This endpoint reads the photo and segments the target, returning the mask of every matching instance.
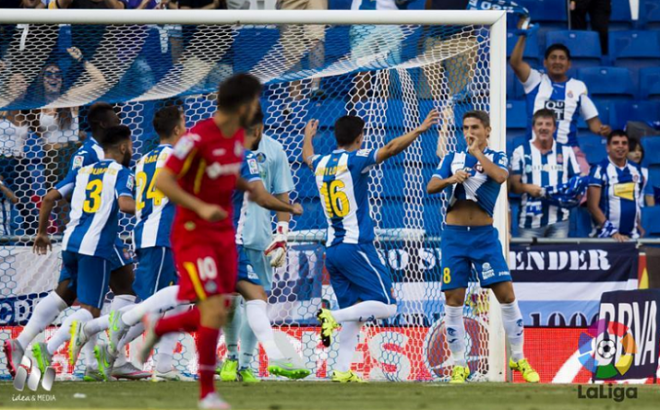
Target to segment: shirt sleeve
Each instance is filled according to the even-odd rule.
[[[492,158],[493,163],[502,169],[504,169],[507,173],[508,175],[509,169],[509,162],[505,152],[497,151],[493,154],[493,160]]]
[[[580,97],[580,113],[585,120],[587,121],[593,118],[598,117],[599,113],[595,105],[591,99],[588,95],[586,87],[584,93]]]
[[[63,180],[58,183],[55,187],[59,192],[62,197],[66,197],[70,195],[75,187],[75,182],[79,168],[69,171]]]
[[[198,138],[200,138],[190,134],[180,138],[173,150],[172,155],[170,155],[165,164],[165,168],[170,170],[180,178],[184,176],[190,167],[198,152]]]
[[[251,182],[261,180],[260,172],[258,163],[256,157],[252,154],[250,155],[246,155],[244,158],[241,171],[241,177],[247,181],[247,182]]]
[[[535,69],[531,69],[530,74],[527,80],[528,81],[522,82],[525,94],[528,94],[541,83],[542,76],[540,72],[539,71]]]
[[[351,159],[353,169],[354,169],[362,173],[366,173],[377,164],[376,158],[378,150],[366,149],[359,149]]]
[[[116,190],[117,197],[126,196],[134,198],[134,186],[135,182],[133,173],[127,168],[122,168],[119,172],[117,179]]]
[[[272,194],[278,194],[287,193],[293,191],[295,187],[291,170],[287,157],[283,150],[279,148],[274,167]]]
[[[453,175],[451,168],[451,164],[454,158],[454,154],[453,152],[444,156],[434,173],[432,177],[441,179],[445,179]]]
[[[524,168],[524,155],[523,148],[524,147],[520,146],[515,149],[512,155],[511,164],[511,173],[514,175],[522,175]]]
[[[589,186],[595,186],[602,187],[603,183],[602,178],[602,166],[598,165],[594,167],[591,170],[589,177]]]

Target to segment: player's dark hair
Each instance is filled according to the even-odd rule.
[[[557,50],[563,51],[566,55],[568,60],[570,61],[571,59],[571,54],[569,49],[564,44],[556,43],[551,45],[547,48],[545,52],[544,59],[548,59],[551,53]]]
[[[110,104],[103,102],[98,102],[91,105],[88,111],[87,122],[94,136],[98,138],[101,131],[101,123],[107,120],[107,114],[110,112],[115,113],[113,108]]]
[[[180,124],[182,113],[178,106],[170,106],[159,109],[154,116],[153,123],[154,129],[161,139],[166,139],[171,137],[176,126]]]
[[[490,127],[490,118],[487,112],[480,110],[473,110],[466,112],[463,116],[463,122],[468,118],[474,118],[479,120],[485,128]]]
[[[116,149],[123,143],[131,139],[131,132],[130,128],[124,125],[120,125],[118,126],[113,126],[107,129],[105,135],[103,142],[100,142],[100,144],[105,151]]]
[[[609,145],[614,137],[621,136],[625,137],[628,141],[629,145],[631,140],[631,139],[625,131],[620,129],[618,130],[613,130],[607,137],[607,145]]]
[[[532,123],[533,124],[535,124],[537,119],[540,118],[552,118],[553,122],[553,123],[556,127],[556,118],[554,113],[551,109],[543,108],[538,110],[533,114]]]
[[[235,112],[241,106],[250,102],[260,95],[262,88],[260,81],[253,75],[245,73],[239,73],[228,78],[219,85],[217,103],[218,109],[228,112]]]
[[[365,122],[360,117],[347,115],[339,118],[335,123],[334,127],[334,131],[337,144],[338,147],[347,146],[351,144],[363,133]]]

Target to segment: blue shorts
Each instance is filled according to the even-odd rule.
[[[135,279],[133,285],[133,289],[139,298],[143,301],[165,287],[175,285],[178,281],[178,277],[172,251],[170,248],[157,246],[136,250],[136,255],[139,263],[135,273]]]
[[[251,283],[255,285],[262,286],[261,282],[258,275],[255,272],[242,245],[237,245],[238,260],[238,273],[237,282],[242,281],[246,281]]]
[[[115,244],[114,251],[110,260],[110,267],[111,271],[117,270],[127,265],[134,263],[133,259],[130,254],[127,247],[124,245]],[[69,272],[66,267],[64,263],[61,269],[60,276],[57,283],[72,279],[70,272]],[[73,284],[69,284],[69,288],[73,288]]]
[[[443,230],[441,240],[442,264],[442,291],[467,287],[473,268],[476,273],[481,286],[485,288],[497,283],[512,281],[508,266],[504,257],[497,230],[492,226],[482,226],[474,227],[447,225]]]
[[[338,301],[339,307],[344,308],[350,307],[359,301],[378,301],[388,304],[396,304],[391,278],[388,271],[381,261],[374,244],[339,244],[326,249],[326,255],[325,264],[330,276],[330,281]]]
[[[75,286],[78,300],[81,304],[89,305],[101,309],[106,295],[109,289],[109,283],[111,272],[111,265],[109,261],[100,257],[85,255],[68,251],[62,251],[63,264],[70,276],[71,282],[70,286]]]
[[[273,269],[268,258],[265,255],[264,251],[251,249],[247,248],[243,248],[244,253],[247,255],[249,262],[258,278],[260,283],[266,292],[270,291],[272,283]]]

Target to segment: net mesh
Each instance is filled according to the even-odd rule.
[[[150,122],[158,108],[174,104],[183,108],[189,126],[214,114],[216,84],[234,72],[250,71],[266,84],[261,103],[265,113],[265,133],[282,143],[289,159],[296,187],[290,197],[304,206],[305,214],[292,220],[287,266],[274,272],[269,311],[282,350],[293,349],[316,378],[327,377],[337,357],[336,345],[326,350],[320,343],[315,315],[320,306],[338,307],[323,264],[323,240],[327,226],[311,172],[301,162],[302,130],[308,119],[320,119],[319,133],[314,143],[317,154],[328,154],[334,149],[333,122],[343,114],[359,115],[366,121],[365,146],[373,149],[416,127],[432,107],[441,111],[441,125],[421,137],[402,154],[370,172],[370,212],[376,226],[376,246],[392,277],[399,306],[396,317],[366,326],[361,334],[353,368],[370,380],[428,380],[448,377],[451,363],[444,338],[439,239],[445,215],[446,197],[426,195],[425,187],[440,159],[449,151],[466,148],[459,127],[462,114],[471,109],[489,110],[489,29],[481,26],[329,26],[311,25],[265,26],[107,25],[19,25],[0,28],[0,110],[0,174],[15,196],[3,190],[0,235],[0,340],[17,336],[39,299],[56,286],[60,264],[57,240],[50,256],[32,256],[31,240],[36,231],[40,198],[65,175],[73,153],[89,133],[84,120],[89,103],[99,100],[113,102],[123,123],[132,129],[136,161],[158,143]],[[474,282],[469,287],[465,308],[468,337],[466,357],[476,380],[488,373],[488,297]],[[175,355],[176,366],[184,372],[196,374],[195,348],[190,335],[182,336]],[[49,233],[59,238],[67,222],[67,204],[61,204],[51,217]],[[65,345],[55,356],[54,364],[63,377],[81,372],[83,367],[73,369],[65,362]],[[128,245],[134,219],[121,217],[121,232]],[[253,365],[263,375],[267,374],[263,351]],[[0,358],[0,377],[8,377],[5,357]],[[55,329],[51,328],[35,340],[47,339]],[[75,307],[65,310],[55,324],[73,311]]]

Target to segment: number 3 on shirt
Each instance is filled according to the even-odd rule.
[[[161,203],[164,196],[160,191],[155,188],[155,181],[161,169],[156,169],[147,189],[145,189],[147,184],[147,175],[144,171],[137,174],[137,210],[143,209],[147,200],[153,200],[153,206],[159,206]]]
[[[89,213],[96,213],[99,209],[101,205],[101,191],[103,186],[103,182],[100,178],[89,182],[86,187],[86,195],[87,199],[84,201],[83,208],[84,212]]]
[[[344,191],[345,185],[343,181],[339,180],[333,180],[335,181],[323,182],[321,189],[321,195],[323,196],[324,204],[327,213],[331,218],[344,217],[349,214],[350,208],[349,199]]]

